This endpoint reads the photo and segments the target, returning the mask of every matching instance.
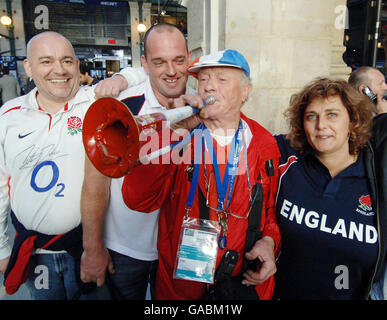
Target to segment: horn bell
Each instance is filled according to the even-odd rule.
[[[117,178],[124,176],[134,167],[137,160],[139,158],[140,144],[139,138],[140,132],[138,125],[132,113],[126,105],[116,99],[107,97],[96,100],[89,108],[84,118],[82,134],[83,142],[86,154],[97,170],[106,176]]]

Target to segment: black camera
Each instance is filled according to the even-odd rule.
[[[223,256],[221,261],[216,271],[215,276],[215,281],[221,281],[228,277],[231,277],[237,263],[239,257],[239,253],[237,251],[231,250],[227,250]]]
[[[231,277],[237,263],[239,257],[239,253],[233,250],[227,250],[224,255],[219,265],[215,274],[215,279],[216,283],[212,286],[207,286],[206,290],[201,300],[259,300],[259,297],[255,290],[255,286],[246,286],[241,283],[243,279],[242,275]]]

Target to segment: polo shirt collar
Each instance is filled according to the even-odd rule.
[[[358,158],[355,163],[352,164],[345,169],[336,176],[341,177],[364,177],[366,173],[365,174],[365,169],[363,163],[364,159],[363,158],[363,154],[361,151],[358,157]],[[301,158],[305,158],[312,159],[313,165],[316,168],[320,167],[320,169],[325,171],[325,170],[329,173],[328,169],[321,162],[316,156],[313,149],[309,146],[307,146],[307,148],[302,152],[300,156]],[[324,169],[321,168],[322,166]]]
[[[156,111],[151,111],[150,113],[156,112],[158,110],[163,109],[167,109],[160,104],[155,96],[151,86],[149,76],[147,76],[145,83],[145,99],[149,105],[150,106],[150,110],[154,110],[153,109]]]
[[[149,77],[148,75],[145,81],[145,88],[144,92],[145,94],[145,98],[150,107],[151,110],[156,110],[149,113],[159,111],[161,107],[161,109],[165,110],[166,108],[160,104],[156,97],[155,98],[154,92],[152,89]],[[197,92],[187,85],[186,86],[186,93],[190,93],[193,94]]]
[[[78,104],[88,102],[92,103],[93,102],[90,96],[87,91],[93,89],[89,88],[86,88],[80,87],[78,91],[74,97],[66,103],[63,109],[64,110],[58,111],[61,112],[70,110],[74,107],[73,106]],[[37,101],[37,94],[39,94],[36,87],[34,89],[30,91],[27,95],[28,103],[29,104],[24,107],[37,110],[42,110],[39,105]]]

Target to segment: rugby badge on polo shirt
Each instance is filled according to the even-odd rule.
[[[372,204],[370,195],[364,195],[359,198],[359,204],[357,209],[355,210],[358,212],[366,216],[372,216],[376,213],[372,211]]]
[[[68,134],[73,135],[77,134],[82,132],[82,122],[81,118],[75,116],[71,116],[73,117],[68,118],[67,123]]]

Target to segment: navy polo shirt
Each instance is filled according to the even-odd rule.
[[[276,203],[276,212],[282,238],[281,251],[277,264],[275,297],[281,299],[362,299],[368,286],[377,257],[378,244],[375,213],[372,208],[362,153],[358,160],[332,179],[328,170],[314,155],[311,149],[300,154],[291,148],[282,134],[276,137],[281,152],[280,171],[280,182]]]

